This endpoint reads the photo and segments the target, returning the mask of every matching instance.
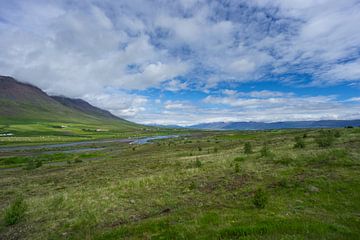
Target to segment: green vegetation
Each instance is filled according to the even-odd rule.
[[[234,158],[234,161],[239,162],[241,162],[245,160],[245,158],[243,157],[238,157]]]
[[[38,168],[42,166],[42,160],[38,159],[34,160],[35,159],[29,159],[27,162],[26,166],[25,167],[26,170],[32,170]]]
[[[268,201],[268,198],[265,192],[262,188],[258,188],[260,189],[257,189],[254,195],[253,199],[253,203],[256,208],[260,209],[264,209]]]
[[[202,166],[202,162],[197,158],[195,162],[195,166],[198,168]]]
[[[82,123],[66,121],[68,122],[31,121],[25,120],[9,123],[3,122],[0,115],[0,133],[4,132],[14,134],[11,136],[0,136],[0,146],[33,145],[47,143],[47,144],[82,141],[88,141],[100,139],[129,138],[127,137],[137,138],[145,136],[180,134],[186,134],[193,131],[182,129],[163,129],[151,127],[145,127],[134,124],[125,124],[122,122],[111,120],[100,123],[98,122],[86,121]],[[107,131],[96,131],[99,129],[103,129]],[[61,127],[53,127],[55,126],[63,126]]]
[[[329,130],[321,130],[315,140],[316,140],[317,143],[319,147],[330,147],[333,143],[335,139],[335,135],[333,131]]]
[[[27,207],[22,196],[17,196],[14,202],[11,203],[9,207],[5,210],[4,217],[4,221],[6,225],[13,225],[17,223],[24,217]]]
[[[246,142],[244,146],[244,153],[247,154],[251,154],[252,152],[252,146],[250,142]]]
[[[238,173],[240,172],[240,168],[239,163],[236,163],[235,166],[235,172]]]
[[[264,142],[261,150],[260,153],[262,157],[267,157],[271,155],[271,153],[269,149],[269,147],[267,142]]]
[[[335,130],[298,130],[193,132],[192,134],[171,139],[158,140],[149,144],[137,145],[115,142],[90,144],[86,146],[78,146],[49,149],[22,150],[0,153],[0,239],[92,239],[96,240],[129,239],[299,239],[360,239],[360,128],[341,128],[338,135]],[[323,148],[318,139],[327,139],[330,132],[332,143]],[[29,161],[34,163],[41,161],[42,167],[25,169]],[[253,154],[245,154],[245,142],[251,142]],[[306,147],[294,148],[299,135]],[[88,152],[75,152],[88,148],[98,148],[99,150]],[[93,132],[81,133],[77,138],[83,139],[87,134],[98,134]],[[32,135],[40,140],[36,143],[41,144],[41,135]],[[17,200],[20,192],[23,197]],[[111,135],[116,133],[98,133]]]
[[[294,148],[305,148],[305,144],[304,137],[303,138],[299,136],[297,136],[293,139],[295,140]]]

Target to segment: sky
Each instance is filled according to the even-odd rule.
[[[224,121],[262,121],[266,122],[283,121],[332,119],[360,119],[360,0],[354,0],[202,0],[81,0],[0,0],[0,75],[12,76],[21,81],[36,85],[51,95],[61,95],[74,98],[81,98],[96,106],[109,110],[116,115],[137,123],[190,125],[200,123]]]

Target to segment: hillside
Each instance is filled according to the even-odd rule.
[[[53,96],[50,98],[52,98],[65,106],[70,108],[92,116],[96,116],[102,118],[107,118],[117,120],[123,120],[109,112],[109,111],[104,110],[93,106],[87,102],[81,99],[75,99],[69,98],[62,96]]]
[[[110,134],[123,134],[126,132],[142,130],[143,126],[130,122],[115,116],[108,111],[95,107],[83,100],[79,99],[72,99],[64,97],[51,97],[39,88],[32,85],[20,82],[11,77],[4,76],[0,76],[0,133],[10,133],[16,136],[46,136],[59,135],[73,138],[76,136],[83,138],[84,136],[99,137],[111,137]],[[102,135],[96,132],[102,132]]]
[[[0,76],[0,116],[2,121],[21,121],[25,120],[30,121],[39,121],[43,120],[52,121],[81,122],[79,123],[90,122],[116,121],[128,124],[131,123],[113,115],[109,112],[93,106],[81,99],[72,99],[64,97],[52,97],[48,95],[40,89],[32,85],[20,82],[11,77]]]

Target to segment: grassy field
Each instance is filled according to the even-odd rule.
[[[99,151],[81,152],[49,152],[47,150],[17,151],[0,153],[0,188],[0,239],[289,239],[360,239],[360,128],[333,130],[293,130],[230,132],[198,132],[189,136],[156,141],[150,144],[138,145],[123,143],[93,144]],[[83,126],[79,126],[79,135],[73,139],[97,138],[96,132],[84,133]],[[40,138],[39,133],[29,137],[32,141],[18,140],[21,144],[49,142]],[[105,132],[102,137],[113,137],[117,134]],[[247,154],[243,148],[247,144]],[[53,138],[57,141],[55,135],[48,135]],[[2,141],[8,145],[11,141]]]
[[[165,129],[138,125],[124,121],[114,121],[108,120],[101,123],[89,121],[84,123],[70,122],[32,121],[34,120],[22,120],[18,122],[13,121],[8,124],[0,119],[0,146],[33,145],[48,143],[47,144],[66,142],[85,141],[100,139],[126,138],[130,137],[134,138],[138,137],[159,135],[176,134],[182,134],[187,133],[190,131],[179,129]],[[1,134],[6,134],[8,133],[13,134],[10,136],[1,136]]]

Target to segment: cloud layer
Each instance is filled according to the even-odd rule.
[[[20,80],[32,83],[44,89],[49,93],[84,98],[93,104],[107,109],[120,116],[139,122],[175,123],[186,124],[190,123],[229,120],[237,121],[252,120],[266,121],[335,118],[359,118],[357,101],[344,101],[344,99],[358,98],[359,94],[348,95],[340,85],[359,90],[360,80],[360,32],[357,25],[360,20],[360,3],[356,0],[337,1],[333,0],[262,0],[250,1],[234,0],[220,1],[190,0],[169,1],[155,0],[150,1],[138,0],[112,1],[108,0],[70,1],[52,0],[0,1],[0,74],[14,76]],[[315,89],[329,89],[324,94],[317,94]],[[261,83],[272,82],[278,89]],[[253,89],[241,90],[250,84]],[[309,90],[309,94],[303,93],[304,88]]]

